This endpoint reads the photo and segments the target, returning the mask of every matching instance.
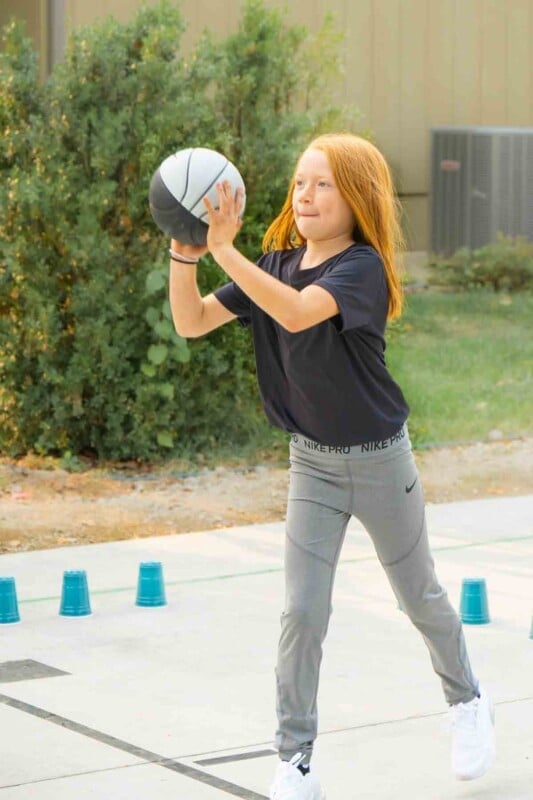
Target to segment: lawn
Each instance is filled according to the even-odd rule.
[[[419,446],[485,439],[497,430],[506,436],[533,432],[533,293],[524,292],[511,295],[496,294],[492,291],[481,290],[455,294],[431,292],[408,295],[406,310],[401,320],[390,327],[386,354],[388,367],[402,388],[411,408],[410,428],[413,440]]]

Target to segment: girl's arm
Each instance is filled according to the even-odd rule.
[[[203,199],[209,213],[208,248],[217,262],[251,300],[290,332],[298,332],[317,324],[339,313],[338,305],[332,295],[326,290],[318,286],[309,286],[300,291],[281,282],[244,257],[233,245],[233,240],[241,225],[239,215],[242,204],[242,194],[238,191],[236,197],[232,197],[229,184],[218,185],[220,207],[216,211],[207,197]]]
[[[318,286],[309,286],[299,291],[287,285],[267,273],[247,259],[230,243],[224,243],[211,250],[214,258],[222,268],[254,302],[281,325],[290,332],[298,332],[317,324],[337,314],[339,310],[336,301],[328,291]]]
[[[196,264],[181,263],[170,260],[169,298],[174,325],[178,334],[186,338],[194,338],[205,334],[234,319],[234,315],[212,294],[202,298],[197,285],[197,268]],[[199,248],[184,245],[172,239],[172,249],[188,257],[197,258],[206,253],[208,248]]]

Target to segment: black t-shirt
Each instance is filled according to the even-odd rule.
[[[388,372],[384,359],[388,295],[383,263],[378,253],[370,246],[355,244],[316,267],[300,270],[299,265],[306,248],[269,252],[260,258],[258,266],[279,280],[300,290],[313,283],[327,290],[335,299],[340,310],[338,315],[298,333],[290,333],[259,307],[232,281],[215,291],[216,298],[245,325],[252,325],[259,386],[266,415],[272,424],[292,433],[299,433],[325,445],[346,446],[386,439],[398,431],[408,416],[408,407],[401,391]]]

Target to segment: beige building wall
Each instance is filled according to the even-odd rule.
[[[315,30],[326,12],[333,11],[340,30],[345,32],[343,55],[345,74],[339,97],[361,110],[364,127],[370,129],[392,167],[405,213],[405,225],[411,249],[425,250],[428,242],[428,207],[430,127],[440,125],[492,125],[533,126],[533,0],[290,0],[266,0],[269,6],[288,7],[290,21],[304,23]],[[206,26],[222,36],[237,28],[242,2],[238,0],[181,0],[178,4],[189,25],[184,44],[193,42]],[[64,0],[68,26],[90,23],[109,14],[126,21],[142,4],[155,5],[157,0]],[[13,6],[42,6],[42,1],[14,0]]]

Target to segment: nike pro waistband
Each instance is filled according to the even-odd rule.
[[[353,457],[364,456],[383,452],[395,448],[400,444],[409,442],[408,429],[405,423],[396,433],[386,439],[367,442],[359,445],[345,446],[339,446],[325,445],[303,436],[299,434],[291,434],[290,442],[292,446],[304,452],[336,457]]]

